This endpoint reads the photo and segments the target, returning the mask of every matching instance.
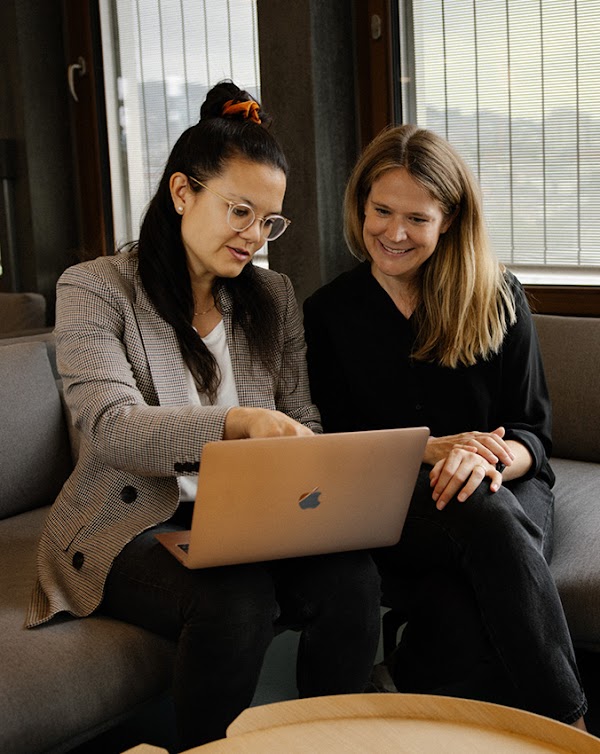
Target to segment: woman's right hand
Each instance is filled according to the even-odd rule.
[[[480,454],[459,447],[455,445],[447,457],[437,462],[430,473],[430,485],[432,489],[432,497],[438,510],[443,510],[450,500],[456,496],[459,502],[464,502],[480,485],[487,477],[490,482],[490,492],[496,492],[502,484],[502,474],[496,469],[495,465],[484,460]]]
[[[502,426],[490,432],[482,432],[474,431],[461,433],[454,435],[438,437],[430,437],[425,450],[423,461],[433,467],[440,461],[448,457],[451,451],[456,448],[476,453],[488,463],[495,466],[499,461],[508,467],[513,463],[514,456],[509,446],[503,439],[505,431]]]
[[[233,407],[228,412],[226,417],[223,438],[224,440],[234,439],[291,436],[307,436],[313,434],[312,430],[296,421],[281,411],[252,407]]]

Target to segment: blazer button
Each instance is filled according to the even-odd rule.
[[[81,569],[84,563],[85,558],[82,552],[76,551],[73,556],[72,563],[73,567],[77,570]]]
[[[137,491],[135,487],[128,485],[122,489],[120,496],[122,501],[128,504],[134,502],[137,498]]]

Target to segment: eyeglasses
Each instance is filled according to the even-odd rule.
[[[249,206],[245,204],[232,202],[223,196],[192,176],[188,176],[189,179],[218,197],[225,201],[228,205],[227,221],[232,230],[239,232],[246,230],[251,227],[256,220],[260,220],[260,227],[262,236],[268,241],[272,241],[280,237],[285,231],[291,222],[289,219],[277,214],[270,214],[265,217],[257,216],[253,209]]]

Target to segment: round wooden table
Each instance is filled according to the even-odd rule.
[[[426,695],[398,694],[357,694],[302,699],[248,708],[229,727],[226,738],[188,750],[187,754],[270,754],[357,754],[361,753],[428,754],[432,752],[443,754],[530,754],[555,753],[600,754],[600,739],[572,727],[538,715],[498,705],[455,698]],[[135,754],[156,751],[136,747]]]

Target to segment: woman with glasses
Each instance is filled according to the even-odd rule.
[[[188,571],[155,538],[156,533],[189,527],[202,448],[208,441],[320,433],[319,415],[309,396],[302,326],[290,281],[281,274],[252,265],[253,257],[266,241],[276,240],[290,224],[281,214],[288,167],[280,146],[265,127],[267,117],[257,102],[230,82],[223,82],[209,92],[198,123],[184,132],[173,148],[159,186],[143,220],[139,240],[123,253],[77,265],[64,272],[57,287],[56,348],[66,399],[81,440],[78,462],[52,509],[39,546],[38,577],[27,620],[29,626],[38,626],[64,611],[81,618],[96,611],[129,622],[177,641],[173,688],[180,748],[186,749],[223,736],[228,725],[252,700],[265,653],[278,624],[302,628],[296,679],[300,697],[362,691],[368,680],[379,635],[379,578],[373,562],[364,551]]]
[[[524,292],[516,278],[499,264],[488,244],[478,187],[464,161],[445,140],[430,131],[407,125],[385,129],[365,150],[351,174],[345,196],[345,233],[351,251],[363,262],[318,291],[304,303],[310,387],[326,431],[351,431],[425,425],[432,430],[400,543],[376,553],[386,597],[408,620],[392,662],[393,676],[398,690],[468,697],[519,706],[581,727],[587,707],[561,602],[547,564],[552,552],[553,474],[550,464],[550,406],[535,330]]]

